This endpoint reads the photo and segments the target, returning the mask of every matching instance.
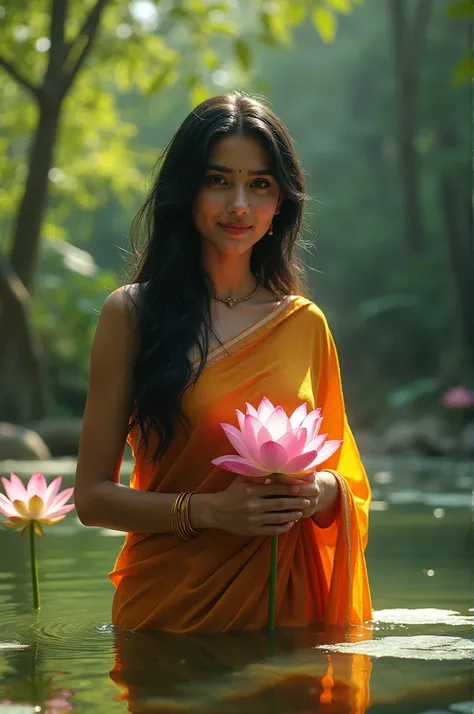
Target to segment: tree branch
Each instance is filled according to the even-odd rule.
[[[96,0],[96,3],[90,11],[76,37],[71,44],[66,60],[66,70],[63,88],[64,96],[69,90],[92,47],[99,26],[102,13],[108,0]]]
[[[417,6],[413,24],[412,35],[408,52],[412,69],[413,76],[417,77],[423,49],[424,40],[426,36],[426,32],[430,13],[432,8],[432,0],[421,0]]]
[[[52,0],[51,5],[50,39],[51,43],[51,47],[49,55],[49,63],[55,65],[54,68],[57,72],[62,65],[67,55],[67,45],[65,41],[65,28],[67,13],[68,0]]]
[[[9,62],[2,56],[0,56],[0,67],[3,67],[10,76],[13,79],[19,84],[28,90],[33,95],[35,99],[39,100],[40,96],[40,89],[35,85],[28,80],[14,65]]]

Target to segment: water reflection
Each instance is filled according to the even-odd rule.
[[[33,645],[29,651],[10,655],[9,660],[11,670],[2,681],[2,695],[0,699],[0,710],[4,709],[21,707],[22,711],[41,712],[45,714],[64,714],[76,709],[70,700],[74,693],[71,689],[61,686],[61,679],[69,673],[62,671],[46,671],[42,669],[38,645]]]
[[[129,711],[138,714],[149,712],[190,712],[197,714],[216,712],[256,714],[364,714],[369,706],[370,659],[366,654],[326,653],[314,648],[321,644],[370,639],[370,631],[351,627],[351,631],[320,632],[312,630],[279,630],[271,641],[267,632],[241,632],[212,635],[183,635],[166,632],[138,633],[116,630],[114,636],[115,664],[109,675],[121,691],[116,698],[125,700]]]

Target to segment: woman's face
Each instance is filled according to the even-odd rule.
[[[213,245],[221,252],[236,251],[241,254],[252,248],[267,232],[278,210],[281,201],[279,187],[275,178],[271,173],[268,155],[257,139],[233,135],[217,141],[209,157],[207,169],[200,189],[195,199],[193,207],[193,220],[201,237]]]

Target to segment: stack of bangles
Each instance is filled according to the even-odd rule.
[[[174,534],[186,540],[190,540],[200,534],[192,528],[189,515],[189,505],[191,497],[195,492],[183,492],[178,495],[173,504],[172,511],[172,527]]]

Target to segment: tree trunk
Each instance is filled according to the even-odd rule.
[[[418,82],[422,43],[425,36],[428,17],[431,5],[430,0],[420,0],[415,12],[413,28],[406,15],[406,0],[390,0],[391,24],[396,83],[397,87],[396,116],[398,153],[403,204],[405,230],[408,248],[412,254],[420,253],[424,246],[424,233],[419,186],[418,158],[415,145],[416,129],[416,102],[418,91]]]
[[[23,424],[40,419],[46,415],[48,408],[46,381],[42,372],[41,347],[31,326],[29,309],[30,295],[21,282],[8,265],[4,258],[0,264],[0,297],[2,309],[2,323],[8,338],[2,341],[2,367],[0,371],[0,420]]]
[[[29,170],[14,232],[10,263],[13,269],[13,278],[26,294],[21,300],[12,288],[12,280],[2,276],[0,331],[0,418],[15,423],[23,423],[45,416],[47,401],[40,360],[40,349],[30,325],[29,302],[37,269],[41,236],[41,226],[47,204],[49,181],[48,175],[52,164],[60,113],[60,104],[40,103],[38,123],[34,136],[29,157]]]
[[[34,280],[36,275],[41,237],[41,227],[46,209],[49,185],[49,171],[52,167],[54,147],[57,135],[60,113],[60,104],[45,103],[40,104],[38,124],[34,136],[28,161],[29,169],[24,194],[20,204],[13,236],[13,241],[11,253],[11,263],[13,268],[26,289],[31,293],[34,288]]]

